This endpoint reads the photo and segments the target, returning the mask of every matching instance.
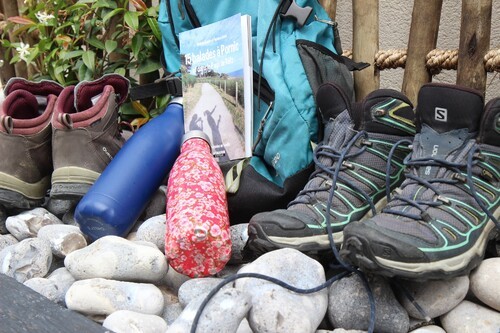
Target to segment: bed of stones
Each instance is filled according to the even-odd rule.
[[[195,321],[196,332],[226,332],[230,333],[291,332],[366,332],[370,318],[370,306],[365,288],[357,275],[350,275],[337,280],[318,292],[306,294],[290,291],[270,281],[250,277],[239,278],[234,274],[250,273],[271,276],[300,289],[309,289],[325,283],[336,274],[324,260],[319,261],[292,249],[277,250],[261,256],[250,262],[243,260],[243,250],[247,237],[245,224],[231,226],[233,254],[226,268],[215,276],[200,278],[189,278],[178,273],[170,267],[164,253],[165,213],[164,192],[160,190],[128,237],[107,236],[91,243],[80,231],[72,216],[74,202],[50,201],[42,207],[16,213],[0,207],[0,273],[10,276],[56,303],[90,318],[112,332],[134,332],[155,333],[190,332]],[[500,332],[500,248],[498,240],[492,240],[482,264],[469,275],[445,280],[421,282],[399,280],[367,275],[374,296],[376,308],[375,332],[414,333],[443,332]],[[421,307],[421,311],[411,302],[412,298]]]

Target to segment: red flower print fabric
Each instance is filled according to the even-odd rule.
[[[229,228],[229,220],[226,195],[223,176],[219,166],[211,153],[210,145],[203,139],[194,137],[184,142],[179,156],[176,160],[169,175],[167,193],[165,253],[171,267],[180,273],[192,277],[201,277],[213,275],[223,269],[231,257],[231,240]]]

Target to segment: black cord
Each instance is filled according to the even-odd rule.
[[[281,0],[276,9],[275,13],[274,13],[266,34],[263,44],[261,52],[259,67],[258,78],[257,96],[258,104],[257,111],[261,112],[260,111],[260,105],[261,85],[263,69],[263,64],[265,52],[268,41],[271,31],[275,31],[275,28],[278,16],[286,0]]]
[[[198,309],[193,321],[190,332],[195,333],[198,325],[199,320],[204,309],[209,302],[213,297],[223,286],[236,280],[242,278],[255,278],[265,280],[276,284],[284,288],[296,293],[301,294],[309,294],[317,292],[321,290],[330,286],[334,282],[352,273],[346,271],[339,274],[329,279],[322,284],[312,288],[306,289],[298,288],[290,285],[283,281],[273,277],[257,273],[240,273],[232,275],[226,278],[222,281],[213,289],[209,293],[205,298]]]

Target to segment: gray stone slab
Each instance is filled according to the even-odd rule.
[[[100,325],[78,313],[67,309],[49,300],[36,292],[4,274],[0,274],[0,313],[1,333],[8,333],[30,332],[45,333],[98,333],[111,332]]]

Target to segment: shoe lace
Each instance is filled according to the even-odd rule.
[[[417,176],[419,168],[426,167],[436,167],[445,168],[451,171],[456,175],[460,175],[465,168],[467,175],[464,180],[468,186],[471,195],[483,211],[496,225],[500,229],[498,221],[488,209],[477,193],[473,180],[472,169],[479,163],[479,147],[475,144],[469,151],[466,162],[458,163],[435,157],[412,158],[410,153],[403,163],[410,168],[410,172],[406,174],[407,183],[398,191],[403,191],[405,187],[412,186],[421,186],[434,192],[433,200],[412,199],[399,194],[395,195],[390,201],[398,200],[419,210],[420,214],[413,214],[406,211],[393,208],[384,208],[382,212],[428,222],[432,221],[432,217],[427,212],[426,207],[436,207],[448,203],[448,199],[443,194],[439,187],[441,183],[454,185],[463,182],[460,176],[455,176],[450,179],[444,178],[436,178],[427,179]]]
[[[338,251],[334,243],[332,229],[330,223],[330,214],[327,214],[327,225],[328,235],[332,250],[339,265],[331,264],[332,269],[340,268],[344,271],[337,274],[318,286],[307,289],[303,289],[292,286],[281,280],[267,275],[256,273],[239,273],[231,275],[223,279],[205,298],[196,312],[190,332],[195,333],[204,308],[215,295],[224,286],[240,278],[255,278],[265,280],[276,284],[286,289],[299,294],[309,294],[317,292],[330,286],[336,281],[352,274],[357,274],[361,280],[368,295],[370,307],[370,316],[368,332],[374,332],[375,322],[375,299],[367,278],[364,273],[357,268],[345,262],[341,259]],[[366,150],[367,146],[365,145],[359,150],[355,152],[349,153],[354,144],[361,138],[368,139],[368,133],[365,131],[361,131],[354,135],[339,151],[327,145],[320,145],[315,149],[313,159],[319,169],[311,177],[317,175],[325,179],[331,177],[332,181],[332,185],[325,188],[319,188],[322,190],[336,188],[336,182],[340,180],[360,191],[375,212],[375,208],[373,202],[367,193],[350,181],[339,175],[341,170],[346,169],[345,161],[361,154]],[[319,161],[320,156],[329,157],[337,162],[331,166],[327,166]],[[335,191],[330,191],[327,207],[328,212],[331,207]],[[318,189],[311,188],[303,191],[303,195],[309,195],[318,191]]]
[[[481,156],[479,147],[476,145],[468,152],[467,163],[467,183],[470,189],[470,193],[475,200],[483,211],[495,224],[497,229],[500,229],[500,223],[489,210],[484,203],[480,198],[476,191],[476,189],[473,180],[472,171],[472,167],[476,161],[480,160],[480,156]],[[474,158],[479,158],[475,160]]]
[[[347,161],[362,154],[366,151],[368,142],[368,133],[365,131],[360,131],[339,149],[328,145],[323,144],[316,147],[313,153],[313,158],[314,162],[317,167],[315,171],[310,176],[309,180],[318,177],[325,179],[324,186],[307,186],[297,195],[296,199],[290,202],[289,206],[300,203],[306,204],[311,202],[317,192],[328,191],[333,194],[338,189],[336,185],[338,181],[348,186],[361,195],[370,206],[371,210],[375,215],[375,206],[372,199],[367,192],[350,180],[342,175],[341,172],[351,167]],[[360,140],[363,145],[358,151],[352,151],[353,146]],[[334,161],[334,162],[327,165],[321,161],[322,156]],[[333,201],[333,195],[329,203],[330,207]]]

